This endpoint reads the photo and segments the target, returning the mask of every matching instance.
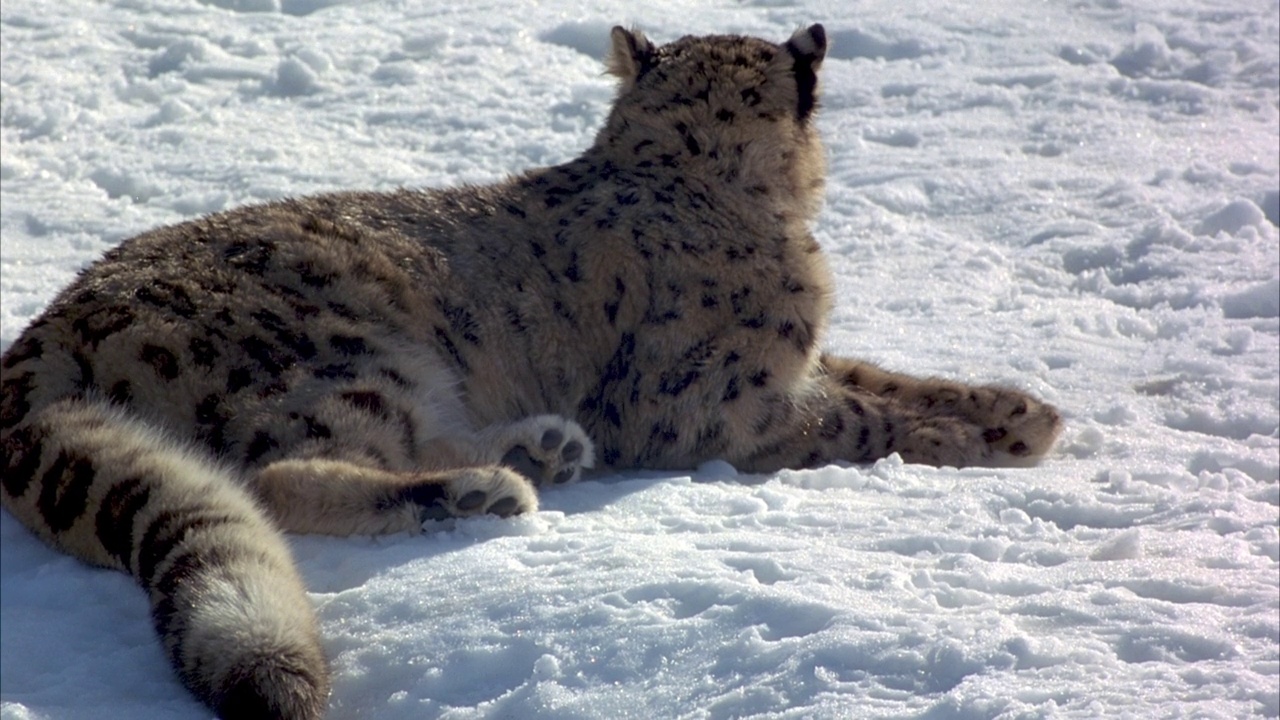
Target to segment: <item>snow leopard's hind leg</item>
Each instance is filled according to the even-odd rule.
[[[992,466],[1030,466],[1040,460],[1052,447],[1062,429],[1061,416],[1054,407],[1021,391],[995,386],[975,386],[937,378],[920,378],[883,370],[870,363],[825,354],[820,360],[823,371],[854,392],[867,394],[891,402],[914,421],[905,428],[915,427],[922,435],[938,434],[950,436],[948,442],[954,444],[956,437],[968,437],[975,457],[973,464]],[[928,442],[915,437],[917,447],[927,455]],[[953,464],[943,461],[932,464]]]

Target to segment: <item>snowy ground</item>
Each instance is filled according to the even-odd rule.
[[[418,538],[294,538],[336,673],[332,718],[708,718],[1275,717],[1280,714],[1280,159],[1280,8],[1275,0],[996,0],[943,9],[927,0],[672,0],[541,3],[499,0],[453,3],[316,0],[5,0],[0,11],[0,344],[6,347],[74,272],[120,240],[149,227],[247,202],[338,188],[483,182],[529,166],[563,162],[588,145],[613,93],[598,64],[612,23],[637,23],[659,42],[687,33],[741,32],[783,39],[801,24],[824,21],[833,44],[823,73],[830,170],[828,205],[816,229],[841,283],[829,346],[898,369],[1019,385],[1062,407],[1068,427],[1058,451],[1036,470],[936,470],[887,462],[756,477],[713,463],[692,474],[625,473],[544,494],[542,513],[513,521],[470,520]],[[153,638],[142,593],[123,575],[88,568],[48,550],[0,512],[0,718],[207,718],[175,680]]]

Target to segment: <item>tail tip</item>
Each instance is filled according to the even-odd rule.
[[[213,704],[219,717],[229,720],[321,720],[325,715],[330,687],[327,671],[322,665],[319,671],[304,665],[277,661],[256,664],[229,682]]]

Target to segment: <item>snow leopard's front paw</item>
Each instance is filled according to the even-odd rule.
[[[420,483],[409,487],[404,494],[418,505],[420,521],[473,516],[488,514],[504,518],[536,511],[538,507],[537,494],[527,479],[506,467],[487,466],[456,469],[434,474]]]
[[[530,480],[536,486],[542,487],[572,483],[580,479],[583,469],[594,465],[594,446],[577,423],[556,415],[538,415],[484,432],[486,443],[491,447],[497,463],[511,468]]]

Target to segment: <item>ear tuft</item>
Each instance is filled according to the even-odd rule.
[[[786,47],[798,63],[804,63],[817,70],[825,56],[827,48],[827,40],[824,27],[820,24],[814,24],[807,28],[797,30],[787,42]]]
[[[634,28],[630,31],[620,26],[614,26],[611,32],[611,48],[606,59],[606,71],[624,80],[624,85],[629,86],[654,64],[655,48],[639,29]]]

